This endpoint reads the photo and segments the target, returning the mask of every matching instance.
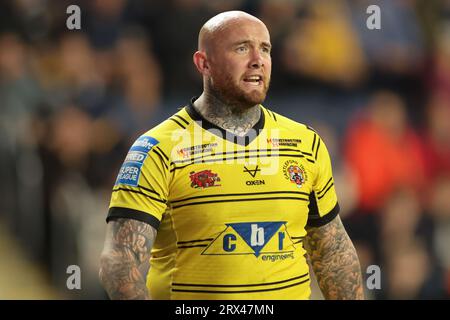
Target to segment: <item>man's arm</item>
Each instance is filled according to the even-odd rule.
[[[156,229],[144,222],[131,219],[125,219],[122,218],[113,220],[108,223],[105,244],[100,260],[100,270],[99,274],[100,280],[111,299],[151,299],[146,284],[146,280],[150,265],[149,260],[153,244],[157,233]]]
[[[327,224],[320,227],[306,227],[307,234],[305,243],[311,262],[312,268],[315,274],[320,288],[326,300],[327,299],[364,299],[362,279],[360,266],[356,251],[345,229],[339,216]]]

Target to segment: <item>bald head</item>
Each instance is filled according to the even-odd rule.
[[[199,33],[198,42],[198,50],[203,51],[209,51],[213,45],[215,41],[220,40],[220,35],[227,30],[230,26],[249,21],[255,22],[260,24],[266,28],[265,24],[257,18],[249,14],[242,11],[226,11],[228,12],[223,12],[213,17],[206,22],[202,27]]]
[[[229,11],[218,14],[206,22],[201,29],[199,35],[198,49],[193,56],[193,61],[197,69],[203,75],[204,90],[209,96],[213,95],[222,102],[245,109],[256,105],[264,101],[269,86],[271,71],[271,47],[269,31],[263,22],[254,16],[241,11]]]

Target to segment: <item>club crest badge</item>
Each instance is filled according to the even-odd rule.
[[[301,188],[307,180],[307,174],[305,169],[303,165],[294,160],[288,160],[283,166],[283,171],[285,178],[291,182],[296,184],[298,188]]]

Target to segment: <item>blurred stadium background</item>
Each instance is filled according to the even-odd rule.
[[[111,189],[120,165],[131,142],[144,131],[173,113],[201,91],[201,80],[191,61],[200,27],[209,18],[220,11],[240,9],[260,17],[270,29],[273,45],[273,78],[266,105],[275,111],[311,125],[322,135],[332,155],[343,220],[357,248],[364,272],[370,264],[380,265],[382,278],[381,290],[366,291],[370,299],[448,299],[450,295],[450,0],[336,0],[330,1],[308,0],[94,0],[90,1],[42,0],[1,0],[0,8],[0,299],[102,299],[106,297],[97,280],[99,255],[104,242],[105,220]],[[81,9],[81,31],[71,31],[66,28],[66,7],[76,3]],[[66,289],[66,267],[73,264],[81,266],[82,290]],[[366,7],[375,3],[381,7],[381,30],[368,30]],[[313,298],[321,298],[316,289]]]

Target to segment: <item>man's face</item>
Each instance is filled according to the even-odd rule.
[[[214,40],[209,54],[210,70],[211,74],[208,80],[211,89],[215,91],[225,102],[239,106],[244,108],[249,107],[262,103],[265,99],[269,86],[271,71],[271,58],[270,54],[271,48],[269,31],[262,23],[251,20],[237,20],[230,23],[225,29],[220,31]]]

